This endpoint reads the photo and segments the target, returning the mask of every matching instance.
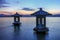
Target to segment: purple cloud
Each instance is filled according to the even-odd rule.
[[[4,0],[0,0],[0,8],[5,7],[10,7],[6,5],[3,4],[10,4],[8,3]]]
[[[4,0],[0,0],[0,4],[9,4]]]
[[[10,7],[8,6],[6,6],[2,5],[4,6],[0,6],[0,8],[6,7]]]
[[[34,11],[34,9],[26,8],[21,9],[23,10],[30,11]]]

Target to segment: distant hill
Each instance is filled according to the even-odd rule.
[[[10,15],[0,14],[0,17],[13,17],[13,15]],[[34,16],[28,15],[23,15],[20,17],[32,17]]]
[[[12,17],[12,15],[10,15],[0,14],[0,17]]]
[[[13,15],[10,15],[0,14],[0,17],[13,17]],[[60,14],[57,14],[48,16],[46,17],[60,17]],[[35,16],[27,15],[23,15],[20,17],[33,17]]]
[[[6,16],[7,15],[1,14],[0,13],[0,17]]]
[[[52,17],[60,17],[60,14],[54,14],[56,15],[52,15]]]

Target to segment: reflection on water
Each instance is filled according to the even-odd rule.
[[[19,31],[20,31],[20,26],[18,25],[19,26],[14,25],[14,32]]]
[[[17,29],[15,25],[14,27],[12,24],[14,22],[12,17],[8,18],[10,17],[5,18],[1,17],[0,20],[0,40],[60,40],[59,36],[60,37],[59,33],[60,35],[60,30],[59,32],[60,28],[60,18],[58,17],[47,17],[46,23],[47,21],[46,25],[49,29],[49,30],[48,34],[40,34],[42,33],[38,34],[33,31],[33,29],[36,25],[34,24],[36,24],[35,17],[25,17],[23,18],[22,16],[21,20],[21,24],[22,22],[21,26],[17,26]]]
[[[37,34],[35,33],[36,40],[49,40],[47,39],[48,37],[47,38],[48,34],[42,34],[44,33]]]

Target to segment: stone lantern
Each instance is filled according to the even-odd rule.
[[[36,28],[35,26],[34,31],[39,32],[44,32],[48,31],[48,28],[46,26],[46,16],[50,15],[52,15],[42,9],[41,7],[39,10],[40,11],[34,12],[36,13],[30,14],[36,16]]]
[[[20,24],[20,19],[21,15],[16,12],[17,13],[13,15],[14,17],[14,23],[12,23],[16,26],[17,25],[18,27],[21,23]]]

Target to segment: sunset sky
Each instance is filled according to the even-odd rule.
[[[59,3],[60,5],[60,0],[0,0],[0,15],[2,13],[6,14],[10,14],[17,12],[19,12],[21,14],[30,14],[34,12],[39,8],[42,7],[43,9],[44,10],[50,13],[55,14],[60,13],[60,7]],[[28,10],[22,10],[25,8],[29,8],[28,9]],[[31,11],[30,9],[34,9],[32,10]],[[29,9],[30,10],[30,11],[28,11]],[[8,13],[9,11],[10,13]],[[11,12],[12,12],[13,13],[11,13]]]

